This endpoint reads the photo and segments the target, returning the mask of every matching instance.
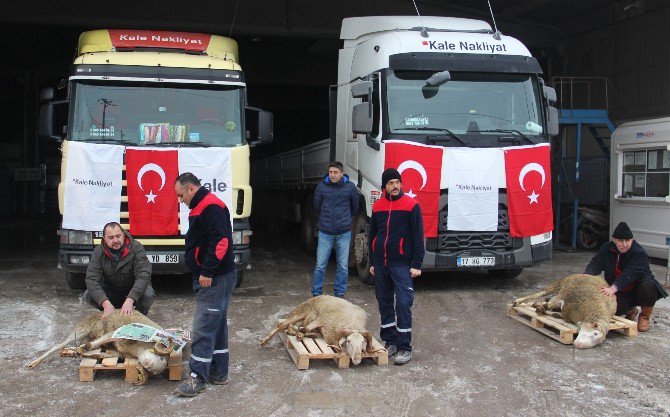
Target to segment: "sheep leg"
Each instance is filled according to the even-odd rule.
[[[110,332],[82,346],[82,348],[86,351],[99,348],[115,340],[112,337],[113,332]]]
[[[49,350],[39,357],[27,364],[27,367],[32,369],[38,365],[51,354],[63,348],[68,344],[76,340],[78,332],[74,331],[74,332],[70,333],[67,337],[63,342],[56,345],[49,349]]]
[[[561,298],[560,299],[558,295],[553,297],[548,301],[547,306],[549,310],[556,311],[562,311],[565,301],[565,300]]]
[[[520,304],[526,301],[539,298],[549,294],[552,291],[547,288],[543,290],[517,299],[513,301],[512,305],[515,306]]]
[[[265,346],[274,335],[281,330],[282,331],[286,331],[291,325],[296,323],[305,319],[305,314],[300,314],[291,316],[285,320],[276,325],[266,336],[261,339],[260,344],[261,346]]]

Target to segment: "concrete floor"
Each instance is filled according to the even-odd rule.
[[[230,385],[211,387],[194,399],[182,399],[171,396],[176,384],[164,375],[152,378],[145,387],[133,387],[124,381],[121,374],[99,373],[94,382],[79,383],[77,359],[53,357],[31,371],[23,366],[31,359],[66,336],[75,322],[93,311],[82,303],[77,292],[69,290],[56,267],[56,246],[26,239],[26,246],[7,248],[0,259],[0,415],[62,416],[137,416],[176,415],[291,416],[392,415],[417,416],[610,416],[615,415],[670,416],[670,300],[661,300],[656,307],[652,330],[633,339],[611,333],[603,345],[582,351],[559,343],[505,316],[505,305],[518,296],[538,290],[555,278],[582,271],[592,254],[555,252],[553,262],[527,270],[516,280],[500,281],[479,273],[426,274],[416,281],[413,332],[414,357],[407,366],[378,366],[369,361],[343,371],[329,361],[314,361],[307,371],[298,371],[277,337],[265,348],[257,342],[279,318],[308,297],[314,260],[300,252],[296,231],[281,239],[258,234],[254,236],[253,269],[247,272],[243,286],[236,290],[229,313],[231,362]],[[194,303],[189,281],[182,277],[161,276],[153,278],[158,297],[149,316],[166,327],[190,326]],[[347,298],[370,312],[370,329],[378,331],[379,321],[373,289],[351,277]],[[653,272],[664,281],[665,267],[653,265]],[[333,264],[327,275],[327,292],[332,292]]]

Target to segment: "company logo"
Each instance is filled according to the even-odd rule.
[[[210,182],[204,182],[201,178],[200,180],[201,182],[203,187],[204,187],[211,192],[225,192],[228,188],[226,183],[222,181],[218,182],[217,183],[217,178],[213,178]]]
[[[637,132],[636,134],[636,138],[648,138],[654,136],[655,132],[651,131],[646,131],[648,132]]]
[[[431,50],[460,52],[467,51],[490,53],[503,52],[507,52],[507,45],[503,44],[494,44],[487,42],[469,42],[461,41],[457,42],[441,41],[428,41],[422,40],[421,42],[423,46],[427,46]]]
[[[111,181],[107,181],[88,179],[72,178],[72,182],[77,185],[87,185],[100,187],[104,188],[113,186],[113,182]]]

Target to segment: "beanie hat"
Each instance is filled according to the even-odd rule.
[[[612,235],[613,238],[622,239],[633,239],[633,235],[631,230],[627,224],[626,222],[620,222],[616,227],[613,232]]]
[[[400,174],[396,169],[392,168],[387,168],[382,174],[382,178],[381,185],[383,189],[389,181],[395,179],[401,180],[401,176]]]

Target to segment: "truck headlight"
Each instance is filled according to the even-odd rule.
[[[93,245],[93,233],[88,231],[68,230],[62,230],[58,233],[60,236],[60,243],[64,244],[87,245]]]
[[[240,231],[233,231],[233,244],[236,245],[248,245],[250,242],[250,236],[252,235],[252,231],[248,230],[244,230]]]

